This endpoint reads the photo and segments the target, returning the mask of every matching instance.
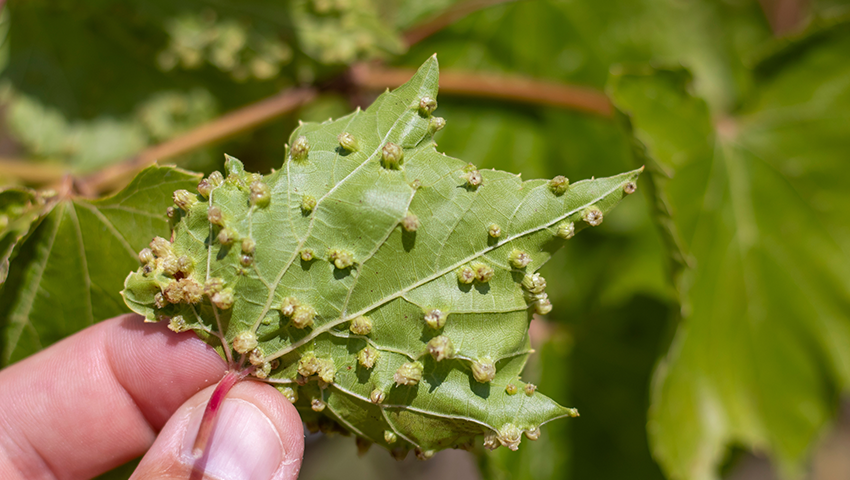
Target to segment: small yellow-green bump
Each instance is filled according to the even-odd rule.
[[[433,98],[429,96],[425,96],[420,99],[419,105],[419,109],[420,113],[424,116],[430,116],[437,107],[437,101]]]
[[[155,294],[154,299],[155,306],[160,309],[165,308],[168,304],[169,303],[162,292],[159,292]]]
[[[506,387],[505,390],[508,395],[515,395],[518,391],[517,387],[513,383],[509,383]]]
[[[255,251],[256,245],[255,241],[248,237],[242,239],[241,246],[242,253],[248,255],[253,255]]]
[[[184,255],[177,258],[177,263],[178,271],[186,275],[190,274],[193,271],[194,265],[193,261],[187,256]]]
[[[568,190],[569,186],[569,180],[565,177],[560,175],[555,177],[549,181],[549,188],[551,192],[557,196],[563,195]]]
[[[472,170],[461,175],[461,178],[465,180],[468,186],[474,189],[481,185],[483,178],[481,174],[478,170]]]
[[[173,276],[179,271],[179,265],[177,257],[173,255],[169,255],[161,259],[160,265],[164,273],[168,275]]]
[[[382,148],[382,166],[386,169],[398,169],[402,163],[404,154],[402,147],[392,142],[387,142]]]
[[[493,238],[498,238],[502,235],[502,230],[500,226],[494,223],[489,226],[488,231],[489,236]]]
[[[528,439],[534,441],[538,440],[541,434],[541,430],[540,430],[539,426],[529,430],[525,430],[525,434]]]
[[[264,353],[261,348],[258,347],[251,350],[248,357],[250,363],[255,366],[262,366],[266,363],[265,361],[265,357]]]
[[[337,138],[340,145],[343,149],[350,152],[354,152],[359,150],[358,142],[354,136],[349,133],[345,132],[340,134]]]
[[[243,254],[240,258],[240,264],[244,267],[248,267],[252,265],[254,260],[253,256],[252,255]]]
[[[635,192],[636,190],[636,184],[633,182],[629,182],[624,185],[623,190],[625,194],[629,195]]]
[[[308,248],[307,249],[303,249],[300,253],[301,260],[305,262],[308,262],[313,260],[315,256],[313,250]]]
[[[410,386],[418,384],[422,377],[424,368],[421,362],[416,361],[412,362],[408,362],[399,367],[393,376],[396,385],[400,386],[401,385]]]
[[[169,219],[176,220],[178,217],[178,213],[176,208],[170,206],[166,208],[166,215]]]
[[[500,446],[501,444],[498,439],[498,435],[497,432],[491,430],[484,434],[484,439],[483,446],[490,450],[494,450]]]
[[[475,279],[482,283],[486,283],[491,280],[494,274],[494,270],[490,266],[480,262],[473,262],[471,267],[475,274]]]
[[[528,291],[535,294],[539,294],[543,292],[547,284],[545,278],[538,273],[526,274],[522,281],[522,286]]]
[[[357,357],[359,364],[365,368],[370,369],[374,366],[380,354],[378,350],[371,346],[367,346],[358,352]]]
[[[575,234],[575,226],[573,222],[562,222],[559,226],[556,235],[561,238],[566,240],[572,238]]]
[[[569,415],[574,418],[580,416],[578,410],[575,408],[570,408],[569,411]]]
[[[171,330],[177,333],[185,332],[190,329],[182,315],[176,315],[170,319],[168,327]]]
[[[209,181],[208,179],[202,179],[198,184],[197,189],[199,194],[203,196],[206,199],[208,199],[213,189],[213,185]]]
[[[295,313],[295,309],[300,305],[299,301],[293,297],[287,297],[282,300],[280,309],[281,313],[285,316],[290,317]]]
[[[223,245],[228,246],[232,245],[236,240],[236,235],[233,231],[228,228],[223,228],[219,233],[217,237],[219,243]]]
[[[313,398],[311,401],[311,409],[316,412],[322,412],[325,408],[326,405],[325,402],[318,398]]]
[[[600,225],[603,221],[603,212],[599,208],[595,206],[591,206],[586,209],[583,213],[583,220],[587,223],[592,226],[596,226]]]
[[[219,186],[224,182],[224,178],[221,172],[217,171],[214,171],[209,175],[208,180],[211,185],[215,187]]]
[[[351,267],[354,263],[354,259],[352,254],[346,251],[339,249],[332,249],[329,253],[329,260],[334,264],[337,269],[343,269]]]
[[[438,309],[430,309],[425,311],[424,318],[425,321],[428,326],[434,329],[438,329],[442,328],[445,324],[447,319],[447,314]]]
[[[377,404],[381,404],[384,400],[386,396],[384,392],[381,390],[376,388],[371,391],[370,395],[370,399],[372,403]]]
[[[235,300],[233,292],[231,288],[226,288],[222,290],[213,294],[210,299],[212,303],[217,307],[221,309],[226,310],[230,309],[233,305]]]
[[[515,425],[509,423],[504,425],[499,431],[497,438],[502,445],[508,447],[511,451],[516,451],[521,440],[522,434],[522,430]]]
[[[536,385],[529,383],[524,386],[524,393],[528,396],[532,396],[536,390]]]
[[[470,284],[474,282],[475,278],[475,271],[469,266],[461,266],[457,271],[458,281],[463,284]]]
[[[171,280],[162,291],[164,298],[170,303],[176,304],[180,303],[184,300],[182,287],[179,284],[179,280]]]
[[[415,456],[420,460],[424,461],[433,457],[436,451],[432,450],[424,450],[418,447],[414,449]]]
[[[197,197],[186,190],[182,189],[180,190],[176,190],[173,194],[173,199],[175,204],[180,208],[185,211],[189,210],[197,201]]]
[[[208,220],[211,224],[220,226],[224,223],[223,219],[223,215],[220,209],[215,206],[211,206],[208,210],[207,216]]]
[[[179,280],[178,284],[183,291],[183,296],[185,301],[190,304],[196,304],[201,302],[203,298],[203,286],[192,278],[183,278]]]
[[[408,232],[415,232],[419,228],[420,224],[417,216],[411,213],[409,213],[402,219],[401,224],[404,230]]]
[[[155,256],[160,258],[165,257],[171,254],[172,248],[171,243],[167,240],[161,237],[155,237],[150,243],[149,247]]]
[[[446,120],[441,117],[431,117],[429,124],[429,131],[432,135],[437,132],[443,129],[446,125]]]
[[[489,359],[483,359],[478,361],[474,361],[472,364],[472,370],[475,380],[481,383],[489,383],[495,378],[496,370],[495,364]]]
[[[288,400],[292,403],[296,403],[298,399],[297,390],[293,388],[288,386],[280,387],[279,386],[279,390],[283,395]]]
[[[317,201],[314,196],[307,195],[303,195],[301,201],[301,208],[303,212],[308,213],[312,211],[317,205]]]
[[[323,359],[318,359],[318,365],[317,374],[322,381],[326,383],[333,383],[335,375],[335,365],[331,359]]]
[[[250,184],[261,181],[263,177],[261,174],[254,172],[249,172],[245,174],[245,177],[246,183],[250,185]]]
[[[271,193],[269,186],[265,182],[259,181],[253,181],[250,186],[250,203],[259,207],[265,207],[270,203]]]
[[[350,331],[356,335],[367,335],[371,332],[372,328],[372,322],[370,318],[365,316],[360,316],[351,321],[350,327]]]
[[[241,354],[246,354],[258,346],[258,340],[256,334],[251,331],[243,331],[234,337],[232,341],[232,346],[235,351]]]
[[[141,264],[144,265],[154,262],[155,258],[153,253],[150,248],[143,248],[139,253],[138,257]]]
[[[444,359],[451,359],[454,355],[454,347],[451,339],[444,335],[440,335],[431,339],[426,346],[429,353],[438,362]]]
[[[526,267],[532,260],[530,255],[522,250],[515,249],[510,252],[509,258],[509,262],[513,268],[520,269]]]
[[[204,293],[210,297],[214,294],[220,291],[224,288],[224,280],[220,278],[216,277],[211,277],[205,282],[204,287]]]
[[[298,364],[297,371],[301,376],[305,377],[309,377],[317,373],[319,369],[320,365],[319,359],[311,352],[308,352],[301,357]]]
[[[295,309],[291,317],[292,325],[298,328],[305,328],[312,325],[316,312],[313,307],[306,305],[298,305]]]
[[[552,309],[552,305],[546,293],[542,293],[537,296],[538,298],[535,300],[534,305],[535,312],[538,314],[543,315],[550,313]]]
[[[395,443],[397,440],[397,434],[391,430],[385,430],[384,433],[384,439],[386,443],[391,444]]]
[[[290,154],[292,158],[297,161],[302,161],[306,159],[309,151],[310,150],[310,146],[306,137],[302,135],[296,138],[291,147]]]

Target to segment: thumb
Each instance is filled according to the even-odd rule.
[[[209,387],[196,394],[179,408],[169,420],[133,474],[131,480],[175,478],[238,480],[296,479],[300,470],[304,444],[303,428],[297,411],[286,398],[270,385],[252,381],[242,381],[232,388],[223,402],[203,456],[199,459],[193,458],[192,449],[206,405],[215,387]]]

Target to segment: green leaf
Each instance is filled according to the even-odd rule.
[[[619,107],[631,115],[639,160],[647,162],[650,183],[678,270],[683,319],[670,352],[656,371],[649,434],[656,457],[671,478],[715,478],[727,445],[740,444],[771,453],[785,473],[798,473],[810,445],[835,409],[836,391],[846,391],[850,377],[850,259],[847,233],[850,226],[846,187],[849,178],[846,163],[850,121],[850,68],[844,58],[850,46],[850,30],[846,21],[795,40],[756,69],[753,94],[737,114],[711,122],[705,102],[689,93],[689,76],[680,70],[625,72],[613,79],[612,92]]]
[[[557,235],[601,220],[633,186],[641,170],[567,185],[559,179],[522,182],[516,175],[493,170],[484,171],[436,151],[431,135],[444,121],[430,115],[437,97],[438,66],[433,56],[406,85],[380,96],[366,111],[358,111],[334,121],[302,125],[292,134],[288,158],[280,169],[265,177],[244,172],[241,163],[231,157],[226,164],[227,178],[213,175],[202,186],[200,196],[175,191],[175,200],[183,213],[172,243],[160,238],[151,243],[151,261],[127,277],[124,295],[128,305],[151,321],[167,319],[174,330],[193,329],[219,349],[225,358],[251,358],[257,376],[275,384],[294,401],[310,427],[344,429],[404,456],[411,448],[426,457],[436,450],[465,445],[484,433],[488,445],[516,447],[523,431],[533,437],[542,423],[577,412],[560,406],[518,379],[530,351],[527,327],[533,312],[546,313],[551,309],[537,270],[565,240]]]
[[[9,276],[0,298],[0,325],[4,325],[2,345],[2,364],[9,364],[35,352],[93,323],[126,312],[119,292],[126,272],[138,265],[137,253],[151,235],[166,234],[169,230],[168,219],[162,215],[170,201],[170,192],[175,188],[190,188],[197,184],[199,175],[168,167],[150,167],[139,174],[130,185],[112,197],[99,200],[91,200],[66,196],[54,196],[43,219],[18,249],[18,253],[11,264]],[[3,203],[0,210],[11,204]]]
[[[46,200],[45,196],[49,198],[53,194],[48,192],[46,195],[26,188],[11,187],[0,190],[0,289],[5,282],[9,271],[9,263],[16,253],[15,249],[19,242],[29,234],[33,226],[44,211]]]

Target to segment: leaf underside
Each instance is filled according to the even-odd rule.
[[[380,96],[368,109],[319,124],[303,124],[292,135],[287,158],[281,169],[265,176],[245,173],[237,159],[228,159],[224,182],[211,179],[205,195],[181,196],[173,243],[127,278],[123,294],[129,307],[152,321],[168,319],[175,330],[192,329],[231,359],[231,346],[256,364],[255,375],[275,385],[297,405],[309,427],[354,433],[360,444],[378,443],[402,457],[412,449],[425,458],[437,450],[469,446],[476,436],[485,435],[485,445],[516,447],[523,432],[536,438],[540,424],[577,413],[536,392],[518,378],[530,352],[528,325],[534,312],[547,312],[548,299],[534,273],[578,230],[607,214],[633,187],[640,170],[608,178],[577,182],[560,190],[557,180],[523,181],[516,175],[494,170],[482,171],[436,151],[432,134],[444,124],[422,105],[437,97],[438,64],[432,56],[406,85]],[[389,143],[402,147],[403,159],[397,167],[384,152]],[[434,338],[451,340],[444,358],[428,349]],[[290,310],[295,306],[315,313],[305,327]],[[213,295],[217,292],[233,292],[232,307]],[[363,360],[364,350],[378,355],[375,364]],[[458,274],[472,272],[478,277],[466,284]],[[208,287],[203,299],[196,295],[199,284]],[[182,256],[184,267],[175,272],[174,263]],[[267,186],[270,196],[267,205],[261,193]],[[426,315],[446,321],[426,323]],[[527,264],[517,256],[527,254]]]

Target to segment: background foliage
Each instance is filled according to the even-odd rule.
[[[111,283],[136,266],[124,243],[137,251],[155,231],[168,231],[164,211],[178,182],[195,182],[189,173],[161,169],[175,183],[157,192],[131,188],[113,199],[93,200],[81,196],[119,188],[118,182],[89,193],[85,181],[61,181],[61,172],[72,171],[78,180],[194,130],[226,113],[296,87],[316,86],[312,100],[266,124],[168,158],[184,167],[205,172],[220,167],[224,150],[264,173],[282,162],[285,140],[299,119],[322,120],[370,103],[381,86],[357,76],[358,68],[414,68],[436,51],[443,72],[474,72],[498,82],[505,74],[579,86],[607,94],[616,110],[592,113],[538,102],[483,98],[443,87],[438,114],[449,122],[438,138],[440,150],[479,165],[523,173],[525,178],[606,176],[647,164],[637,198],[625,203],[599,228],[584,232],[544,268],[555,310],[533,326],[539,342],[527,375],[559,403],[579,407],[580,420],[548,424],[539,442],[525,442],[519,452],[496,451],[473,460],[486,478],[710,478],[729,474],[743,449],[769,456],[778,475],[796,477],[816,470],[809,460],[850,381],[850,214],[844,197],[850,141],[850,29],[845,1],[653,0],[487,2],[347,0],[212,2],[27,0],[7,3],[2,12],[2,123],[0,178],[11,187],[0,193],[0,244],[5,282],[0,303],[0,359],[7,364],[123,308]],[[326,455],[369,478],[399,467],[426,473],[443,467],[459,475],[474,468],[467,455],[451,452],[423,464],[384,467],[384,452],[370,452],[362,462],[344,461],[355,452],[353,443],[311,438],[304,477],[333,478]],[[50,279],[87,277],[69,297],[81,303],[44,302],[55,290]],[[126,260],[99,263],[104,248]],[[82,233],[103,231],[96,244]],[[125,229],[143,233],[143,238],[122,235]],[[25,186],[53,189],[38,194]]]

